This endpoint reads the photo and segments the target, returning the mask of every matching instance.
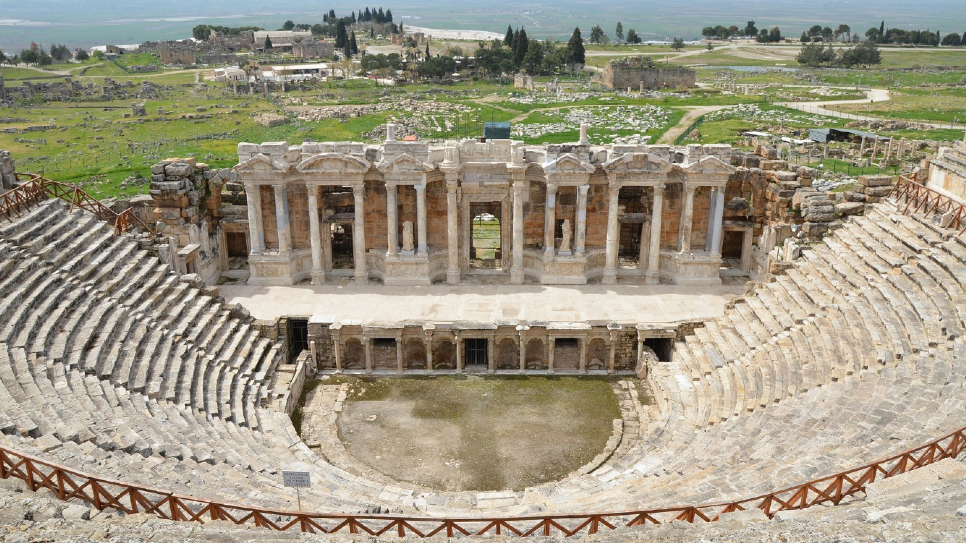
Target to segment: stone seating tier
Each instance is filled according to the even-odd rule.
[[[303,495],[303,507],[326,511],[361,511],[377,505],[396,511],[467,516],[621,509],[745,497],[836,471],[924,442],[962,425],[966,379],[964,331],[966,248],[957,240],[945,240],[933,225],[895,214],[883,203],[810,248],[789,272],[739,300],[721,316],[675,344],[671,361],[654,366],[648,381],[658,401],[645,434],[595,471],[492,500],[486,493],[427,494],[348,473],[329,464],[300,441],[287,416],[260,406],[270,395],[273,372],[283,357],[280,345],[262,337],[213,297],[180,281],[130,240],[112,238],[80,211],[68,213],[63,204],[51,200],[0,228],[0,423],[4,443],[72,467],[120,480],[145,481],[174,492],[273,507],[294,507],[292,492],[281,485],[279,469],[310,469],[315,486]]]

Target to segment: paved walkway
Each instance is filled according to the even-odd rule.
[[[744,292],[744,286],[702,287],[623,285],[544,286],[540,285],[437,285],[421,287],[388,287],[380,285],[355,286],[319,285],[262,287],[241,285],[222,285],[219,291],[229,304],[239,303],[258,319],[274,319],[281,316],[317,316],[330,318],[334,321],[360,321],[364,323],[382,323],[406,320],[442,322],[466,321],[491,323],[501,320],[568,322],[668,323],[682,320],[709,319],[723,314],[724,305],[733,297]]]

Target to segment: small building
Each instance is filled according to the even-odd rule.
[[[313,63],[309,64],[297,64],[285,65],[263,66],[261,70],[261,78],[267,81],[282,82],[301,81],[313,79],[325,79],[329,74],[330,65],[326,63]]]
[[[683,68],[658,68],[650,57],[639,56],[637,57],[629,57],[609,62],[604,69],[602,77],[604,85],[612,89],[627,89],[643,91],[670,88],[689,88],[695,86],[696,74],[694,70]]]
[[[280,49],[284,51],[291,51],[295,44],[316,40],[310,31],[255,31],[253,35],[254,41],[254,48],[260,50],[264,50],[266,38],[270,38],[273,49]]]
[[[814,129],[809,129],[809,139],[813,141],[821,143],[850,141],[855,142],[859,141],[863,138],[874,140],[876,139],[884,141],[890,140],[891,138],[877,135],[872,133],[853,129],[835,128],[818,128]]]

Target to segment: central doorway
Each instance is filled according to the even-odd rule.
[[[471,228],[470,261],[470,269],[502,269],[502,221],[501,202],[471,202],[470,206]]]

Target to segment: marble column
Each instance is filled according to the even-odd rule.
[[[712,250],[713,245],[714,225],[713,219],[715,212],[715,208],[717,201],[716,197],[717,189],[713,188],[711,191],[709,198],[709,208],[707,224],[707,228],[705,250],[710,253]]]
[[[404,370],[404,366],[402,344],[401,334],[397,334],[396,339],[395,337],[396,343],[397,369],[397,373],[402,374]]]
[[[548,363],[547,370],[550,374],[554,373],[554,365],[555,343],[555,338],[549,336],[547,345],[548,349]]]
[[[578,343],[580,351],[579,358],[579,373],[586,373],[586,338],[578,338]]]
[[[414,186],[417,196],[417,254],[422,255],[426,255],[428,250],[427,245],[427,215],[425,195],[426,187],[425,175],[424,174],[423,184]]]
[[[680,252],[685,253],[691,251],[691,240],[693,221],[693,207],[695,191],[695,187],[686,187],[685,193],[685,197],[682,203],[682,210],[680,220],[679,244]]]
[[[291,230],[289,222],[289,209],[287,197],[287,189],[285,185],[274,185],[274,190],[276,214],[276,220],[278,241],[279,253],[287,253],[291,251]]]
[[[427,372],[433,372],[433,366],[432,333],[428,331],[425,335],[424,345],[426,349],[427,365]]]
[[[364,283],[368,282],[368,276],[366,259],[364,217],[364,196],[365,188],[363,184],[353,185],[354,205],[354,221],[353,244],[354,268],[354,276],[356,281]]]
[[[456,359],[456,369],[457,373],[462,373],[463,369],[462,350],[461,339],[458,333],[453,337],[455,337]]]
[[[311,272],[312,284],[324,284],[325,280],[325,271],[323,262],[321,232],[318,208],[318,187],[314,185],[307,185],[309,213],[312,260],[312,268]]]
[[[610,185],[609,190],[607,231],[606,238],[606,257],[605,268],[602,280],[602,284],[616,284],[616,269],[618,252],[619,234],[618,211],[619,191],[619,187]]]
[[[398,220],[397,189],[396,184],[386,184],[387,228],[387,233],[388,245],[387,256],[393,256],[397,255],[399,250],[398,237]]]
[[[524,226],[523,209],[524,179],[515,179],[513,186],[512,236],[512,263],[510,273],[510,280],[511,284],[523,284],[525,279],[523,263],[524,261]]]
[[[713,214],[708,218],[713,227],[710,248],[710,252],[714,255],[721,255],[723,232],[723,212],[725,204],[725,190],[723,186],[714,191]]]
[[[553,184],[548,183],[546,187],[545,230],[545,252],[547,257],[551,259],[555,253],[555,214],[557,186]]]
[[[495,373],[495,356],[496,346],[495,335],[494,335],[487,339],[487,358],[488,373],[491,374]]]
[[[372,339],[368,337],[364,337],[363,339],[365,343],[365,372],[370,375],[373,371],[372,366]]]
[[[615,369],[616,350],[617,342],[617,338],[615,333],[611,331],[610,338],[610,348],[608,366],[608,373],[610,374],[614,373]]]
[[[460,268],[458,246],[459,235],[458,220],[458,205],[457,196],[458,174],[452,174],[446,173],[447,195],[447,243],[448,257],[447,280],[447,284],[458,284],[460,281]]]
[[[753,245],[753,230],[749,228],[744,231],[743,235],[740,268],[743,272],[750,272],[751,268]]]
[[[261,253],[264,249],[264,232],[262,224],[260,186],[253,183],[251,184],[246,184],[246,197],[248,209],[248,217],[250,240],[250,253],[253,254]]]
[[[586,230],[587,204],[589,185],[582,185],[578,187],[578,194],[575,244],[574,249],[577,254],[585,254]]]
[[[335,360],[335,365],[337,374],[342,372],[341,348],[340,333],[340,329],[330,327],[332,334],[333,348]]]
[[[519,335],[519,373],[523,374],[526,370],[525,362],[526,342],[526,328],[520,325],[517,330]]]
[[[664,185],[658,185],[653,188],[653,197],[651,227],[649,244],[650,243],[646,276],[646,284],[659,284],[660,248],[661,240]]]

